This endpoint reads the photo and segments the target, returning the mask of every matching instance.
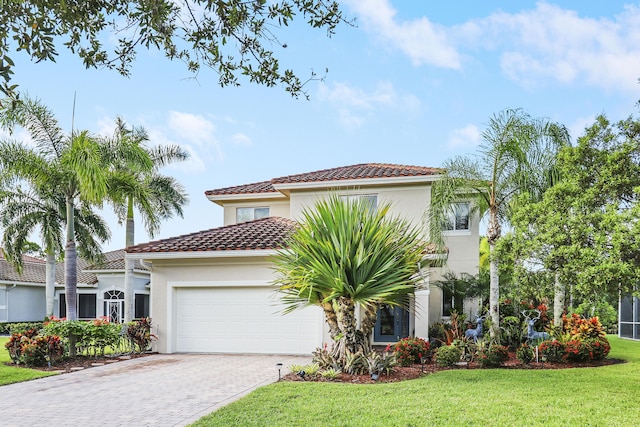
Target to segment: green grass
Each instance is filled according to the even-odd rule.
[[[53,373],[45,372],[37,370],[5,365],[4,362],[10,362],[9,354],[5,348],[5,344],[8,340],[8,337],[0,337],[0,386],[13,383],[25,381],[48,376],[53,375]]]
[[[608,337],[612,345],[611,358],[625,359],[628,363],[600,367],[553,370],[509,370],[505,369],[469,370],[462,369],[445,371],[415,380],[397,383],[364,385],[321,383],[281,382],[260,388],[243,398],[200,419],[193,426],[416,426],[622,426],[637,425],[640,415],[640,343]]]

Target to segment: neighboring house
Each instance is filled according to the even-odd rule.
[[[618,327],[619,337],[640,340],[640,298],[628,295],[621,298],[619,304],[619,329]]]
[[[23,256],[23,269],[22,274],[18,274],[14,268],[4,257],[0,250],[0,322],[13,322],[43,320],[46,311],[45,300],[45,261],[37,258],[27,256]]]
[[[105,253],[105,263],[99,266],[91,265],[84,260],[78,258],[77,269],[77,313],[79,319],[92,319],[103,316],[109,317],[111,321],[122,322],[124,313],[124,249]],[[15,270],[4,258],[0,257],[0,322],[37,321],[44,319],[46,313],[45,296],[45,260],[25,256],[23,273],[19,275]],[[138,262],[135,266],[134,275],[135,317],[149,316],[149,271]],[[64,284],[64,264],[59,262],[56,266],[56,287],[54,301],[54,316],[59,317],[66,317],[66,306]]]
[[[164,353],[181,352],[205,352],[309,354],[316,348],[330,342],[322,310],[314,306],[283,315],[278,293],[273,283],[275,276],[269,258],[285,245],[286,239],[305,209],[312,208],[317,201],[333,193],[350,198],[366,198],[374,206],[390,201],[394,213],[423,227],[431,195],[431,184],[440,178],[440,169],[426,167],[383,164],[362,164],[275,178],[269,181],[205,191],[206,198],[224,208],[224,223],[221,227],[133,246],[126,248],[127,256],[151,265],[151,313],[159,335],[157,350]],[[411,335],[427,338],[430,323],[440,320],[450,305],[438,287],[428,285],[448,270],[478,274],[479,219],[469,215],[469,203],[461,202],[453,208],[447,234],[448,262],[445,268],[432,269],[425,278],[426,289],[416,292],[410,312],[385,306],[380,309],[373,342],[383,344]]]

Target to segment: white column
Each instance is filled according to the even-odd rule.
[[[429,311],[430,289],[424,289],[415,292],[415,336],[421,338],[428,340],[429,320]]]

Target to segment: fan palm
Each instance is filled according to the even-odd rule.
[[[141,164],[123,155],[112,163],[113,178],[110,182],[110,199],[120,223],[125,223],[125,246],[132,246],[135,242],[135,230],[134,209],[139,212],[148,235],[153,238],[159,231],[161,221],[170,218],[175,214],[182,217],[183,206],[189,201],[184,187],[172,177],[159,174],[159,168],[172,163],[188,159],[188,152],[176,145],[167,145],[151,147],[145,146],[149,139],[147,132],[141,128],[127,128],[126,123],[118,116],[114,135],[107,142],[112,148],[112,152],[129,151],[126,147],[144,150],[152,161],[148,164]],[[130,322],[133,317],[133,275],[134,261],[125,257],[125,299],[124,322]]]
[[[554,166],[558,147],[568,144],[569,138],[568,132],[560,125],[541,119],[534,119],[519,109],[509,109],[493,116],[482,134],[483,142],[476,156],[456,157],[448,161],[443,165],[446,171],[442,179],[434,183],[432,190],[432,197],[429,213],[431,236],[434,241],[443,244],[443,230],[452,205],[461,198],[473,201],[473,208],[483,216],[487,216],[488,227],[486,236],[490,247],[490,297],[491,335],[495,340],[499,334],[499,289],[498,266],[495,251],[496,243],[502,234],[502,226],[507,224],[510,210],[518,195],[528,194],[532,197],[538,197],[557,179]]]
[[[328,199],[319,201],[312,209],[304,210],[301,224],[290,238],[288,249],[280,251],[275,260],[276,280],[284,302],[287,306],[285,312],[312,305],[320,306],[324,311],[330,334],[335,343],[334,355],[338,361],[343,361],[347,352],[370,351],[371,345],[369,339],[375,322],[378,305],[383,304],[398,305],[408,308],[409,298],[422,284],[419,268],[427,249],[427,244],[418,230],[402,220],[389,216],[390,205],[379,206],[375,211],[363,200],[350,201],[333,196]],[[358,328],[355,315],[357,306],[364,310],[360,328]]]
[[[76,320],[77,259],[75,219],[76,214],[75,203],[87,203],[101,205],[107,194],[111,171],[104,167],[125,154],[144,165],[145,159],[150,162],[146,152],[129,147],[127,151],[117,152],[110,151],[110,147],[91,135],[88,131],[75,132],[65,135],[51,111],[38,100],[27,97],[22,101],[14,105],[3,103],[4,108],[0,112],[0,120],[5,127],[22,126],[29,134],[33,143],[27,144],[14,141],[1,141],[0,146],[0,163],[6,175],[25,180],[30,185],[35,188],[48,188],[65,198],[65,289],[67,309],[67,317],[71,320]]]
[[[55,268],[56,260],[62,257],[66,216],[65,198],[62,194],[53,192],[48,188],[38,188],[24,191],[19,187],[14,190],[0,190],[0,223],[4,229],[2,244],[5,258],[21,273],[23,265],[23,256],[31,235],[38,232],[46,259],[46,284],[45,288],[46,316],[53,316],[53,311],[55,284]],[[103,219],[94,213],[87,204],[75,207],[75,236],[78,241],[78,252],[81,257],[95,263],[100,262],[101,256],[100,244],[109,238],[109,230]]]

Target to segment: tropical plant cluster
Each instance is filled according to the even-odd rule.
[[[15,332],[21,332],[25,331],[29,329],[34,329],[39,330],[44,326],[42,322],[0,322],[0,334],[7,334],[9,335]]]
[[[325,378],[330,378],[343,372],[350,375],[373,374],[379,375],[384,374],[389,375],[393,369],[398,364],[396,352],[390,352],[391,345],[388,345],[383,352],[372,350],[365,354],[361,351],[354,353],[347,352],[343,361],[337,359],[334,352],[325,346],[322,348],[318,348],[313,353],[313,357],[312,364],[319,369],[310,371]],[[303,369],[306,375],[309,375],[309,369]],[[291,369],[294,373],[299,371]]]
[[[74,354],[79,354],[92,357],[104,356],[108,349],[113,353],[120,354],[136,352],[140,353],[148,350],[152,340],[156,338],[151,332],[151,319],[145,318],[133,321],[127,324],[121,324],[110,322],[105,318],[96,319],[88,321],[78,321],[52,318],[44,322],[42,329],[31,328],[12,333],[9,339],[5,345],[14,363],[30,366],[37,366],[54,365],[59,361]],[[71,348],[72,336],[75,341],[75,349]]]

